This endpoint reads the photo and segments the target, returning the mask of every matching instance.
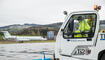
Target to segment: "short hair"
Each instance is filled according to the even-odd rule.
[[[82,20],[83,19],[82,16],[80,16],[76,19],[78,20]]]

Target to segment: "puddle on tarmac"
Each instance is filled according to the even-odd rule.
[[[53,56],[55,45],[55,43],[29,43],[31,44],[28,43],[26,44],[0,44],[0,60],[30,60],[40,58],[44,57],[43,56],[40,52],[43,52],[41,51],[45,52],[47,58],[48,57],[53,57],[52,54]]]

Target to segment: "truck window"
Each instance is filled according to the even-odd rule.
[[[96,25],[96,23],[97,19],[96,21],[97,17],[96,14],[85,14],[81,15],[83,14],[77,14],[79,15],[74,15],[71,17],[70,18],[66,25],[64,29],[63,36],[65,38],[92,38],[94,36]]]

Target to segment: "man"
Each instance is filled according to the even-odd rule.
[[[92,27],[93,23],[93,17],[91,16],[90,15],[89,19],[86,20],[90,27]]]
[[[77,20],[79,21],[79,26],[78,30],[77,30],[74,32],[78,34],[74,34],[74,37],[88,37],[88,34],[82,34],[90,31],[90,27],[88,23],[87,24],[86,20],[83,20],[82,16],[79,16]]]

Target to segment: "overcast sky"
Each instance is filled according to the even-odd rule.
[[[63,15],[63,11],[65,10],[69,12],[69,13],[75,11],[93,10],[93,7],[95,3],[99,5],[102,5],[102,10],[100,11],[101,19],[105,19],[105,0],[0,0],[0,26],[2,26],[14,24],[21,24],[28,23],[43,24],[48,24],[58,22],[64,22],[64,18],[65,16]]]

